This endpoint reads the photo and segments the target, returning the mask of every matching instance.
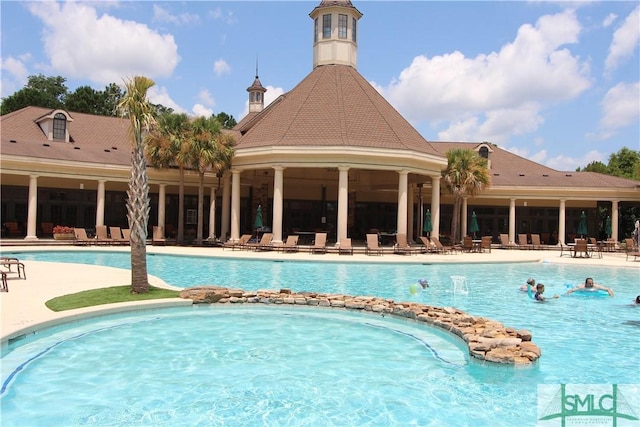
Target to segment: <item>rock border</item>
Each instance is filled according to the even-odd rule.
[[[480,360],[500,364],[523,365],[531,365],[540,358],[541,352],[538,346],[531,341],[532,335],[530,331],[506,327],[501,323],[487,318],[474,316],[452,307],[439,307],[411,302],[396,302],[392,299],[386,299],[370,296],[352,296],[340,294],[326,294],[310,292],[294,293],[290,289],[246,291],[239,289],[216,286],[199,286],[184,289],[180,293],[181,298],[192,300],[194,304],[265,304],[302,305],[367,311],[417,320],[450,332],[461,338],[468,346],[470,356]]]

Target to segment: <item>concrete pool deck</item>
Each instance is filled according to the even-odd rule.
[[[177,299],[153,300],[90,307],[62,312],[54,312],[45,307],[45,302],[55,297],[84,290],[130,284],[130,270],[99,266],[32,261],[25,261],[27,280],[19,279],[15,273],[8,275],[9,292],[0,293],[1,326],[0,337],[4,349],[9,339],[49,326],[79,318],[116,312],[167,306],[190,305],[192,300]],[[167,254],[250,259],[264,259],[336,262],[417,263],[480,263],[539,262],[584,265],[586,272],[592,266],[621,267],[637,269],[640,277],[640,262],[627,261],[624,253],[604,253],[602,258],[572,258],[555,250],[513,250],[495,249],[488,253],[463,253],[443,255],[433,254],[403,255],[385,254],[381,256],[327,254],[312,254],[302,251],[295,253],[280,253],[272,251],[250,252],[208,247],[147,246],[147,254]],[[0,255],[20,257],[20,253],[36,251],[100,251],[129,252],[129,247],[105,246],[80,247],[55,245],[49,246],[4,246],[0,247]],[[149,279],[151,286],[174,288],[150,274]],[[193,286],[216,284],[212,283],[194,283]]]

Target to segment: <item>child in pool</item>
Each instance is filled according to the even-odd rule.
[[[612,289],[603,286],[595,283],[592,277],[587,277],[583,285],[580,285],[568,290],[566,295],[569,295],[574,292],[579,291],[586,291],[605,290],[612,298],[614,295]]]
[[[529,286],[533,286],[532,287],[536,286],[536,282],[535,279],[531,278],[528,278],[525,284],[520,287],[520,291],[524,292],[528,292],[529,288]]]
[[[543,295],[545,288],[544,284],[540,283],[539,282],[536,286],[536,292],[533,297],[533,299],[537,301],[542,302],[546,301],[545,297]],[[557,294],[552,297],[554,298],[559,298],[559,294],[558,296]]]

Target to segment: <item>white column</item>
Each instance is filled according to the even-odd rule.
[[[468,208],[468,198],[463,196],[462,201],[461,226],[461,235],[462,237],[467,236],[468,232],[468,228],[467,224],[468,220],[468,216],[467,212]]]
[[[561,198],[560,203],[559,209],[558,230],[558,242],[565,243],[566,235],[566,200]]]
[[[105,195],[105,186],[106,180],[99,180],[98,183],[97,195],[96,218],[96,225],[104,225]]]
[[[27,232],[25,240],[37,240],[38,238],[36,234],[37,226],[37,197],[38,187],[37,183],[38,175],[30,175],[29,184],[28,202],[27,223]]]
[[[229,239],[230,219],[230,213],[231,191],[231,180],[229,174],[225,174],[223,178],[222,205],[221,229],[220,238],[223,239]]]
[[[163,232],[163,237],[165,237],[164,235],[166,228],[165,224],[166,220],[166,184],[159,184],[158,203],[158,212],[157,225],[161,227]]]
[[[432,226],[432,230],[431,235],[434,237],[439,239],[440,213],[440,176],[431,176],[432,186],[431,200]]]
[[[231,208],[231,233],[230,240],[233,242],[238,242],[240,235],[240,199],[241,195],[240,188],[240,179],[241,171],[237,170],[231,170],[232,175]]]
[[[408,218],[407,222],[408,226],[407,232],[407,236],[408,242],[412,240],[416,237],[414,234],[414,195],[413,186],[409,185],[407,192],[407,199],[408,207],[407,205]],[[419,212],[419,206],[418,209]]]
[[[397,218],[397,234],[407,234],[407,197],[408,175],[408,171],[403,170],[398,172],[399,177],[398,188],[398,195]]]
[[[339,169],[338,200],[337,236],[337,240],[347,238],[348,224],[348,175],[349,167],[341,166]]]
[[[216,218],[216,187],[211,186],[210,191],[210,203],[209,226],[209,233],[208,240],[215,240],[216,236],[215,234]]]
[[[514,241],[515,243],[516,225],[516,207],[515,203],[516,201],[515,197],[510,199],[509,218],[509,242],[513,243]]]
[[[274,166],[274,181],[273,204],[272,229],[273,235],[273,243],[276,244],[282,243],[283,203],[283,172],[284,168],[281,166]]]
[[[619,200],[612,200],[611,226],[612,234],[610,238],[617,242],[619,230],[618,231],[619,223]]]

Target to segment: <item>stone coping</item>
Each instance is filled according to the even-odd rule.
[[[424,322],[428,325],[443,329],[459,337],[467,344],[470,356],[476,359],[499,364],[530,365],[539,359],[541,352],[538,346],[531,341],[533,335],[527,330],[517,330],[503,325],[499,322],[487,318],[474,316],[452,307],[438,307],[412,302],[397,302],[393,300],[370,296],[352,296],[340,294],[326,294],[310,292],[295,293],[288,289],[247,291],[217,286],[200,286],[183,289],[180,294],[181,298],[192,300],[194,304],[285,304],[325,307],[367,311],[411,319]]]

